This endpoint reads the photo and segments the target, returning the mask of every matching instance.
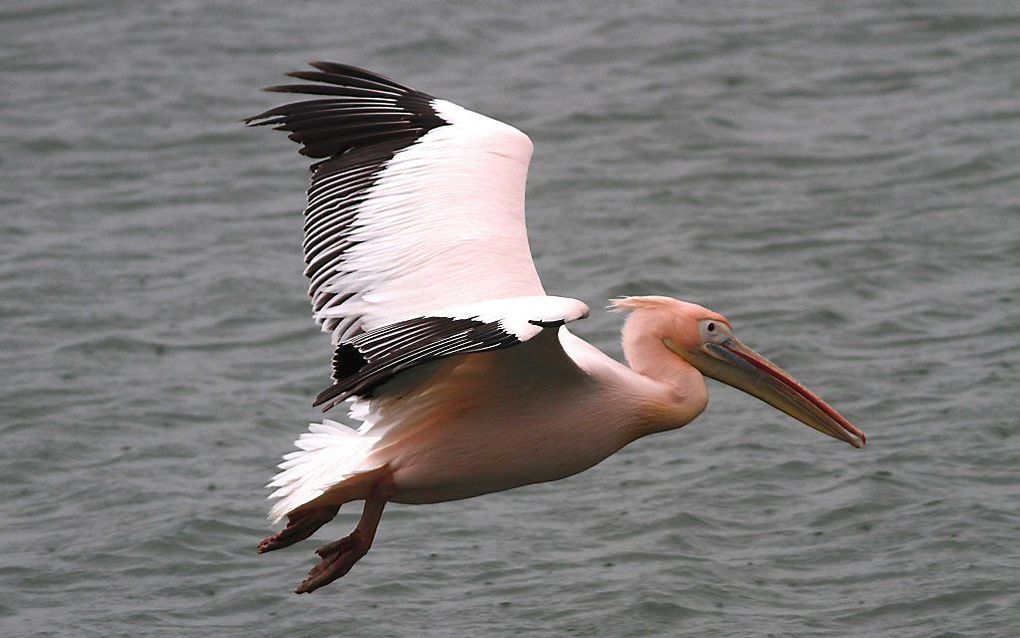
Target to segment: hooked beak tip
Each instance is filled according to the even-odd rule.
[[[867,437],[865,433],[851,424],[847,423],[845,427],[846,434],[848,435],[848,443],[855,448],[860,449],[864,447],[867,443]]]

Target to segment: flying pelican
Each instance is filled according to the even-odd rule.
[[[275,108],[246,120],[246,124],[288,131],[303,155],[314,158],[305,217],[303,247],[315,320],[331,335],[333,385],[315,398],[325,411],[346,400],[357,430],[331,420],[310,424],[273,479],[271,520],[288,519],[286,527],[258,544],[259,554],[301,542],[336,516],[343,503],[365,501],[354,532],[315,551],[321,559],[295,593],[310,592],[345,575],[371,547],[386,502],[421,504],[449,501],[563,478],[590,468],[641,436],[683,427],[701,413],[708,402],[705,375],[745,391],[824,434],[861,448],[866,435],[793,377],[736,339],[726,317],[698,305],[662,296],[628,297],[612,301],[614,310],[629,313],[621,332],[625,366],[571,333],[564,324],[587,317],[589,308],[577,299],[546,295],[531,257],[525,225],[525,181],[533,144],[520,130],[362,69],[332,62],[312,62],[314,70],[287,74],[310,83],[269,87],[269,91],[321,96]]]

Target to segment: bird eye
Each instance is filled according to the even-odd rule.
[[[704,342],[717,342],[722,339],[726,338],[729,333],[727,326],[724,322],[714,319],[703,319],[697,323],[700,337]]]

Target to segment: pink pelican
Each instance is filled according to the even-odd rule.
[[[333,384],[313,402],[327,410],[345,401],[358,429],[329,420],[311,424],[271,481],[274,523],[286,517],[287,527],[257,545],[260,554],[304,540],[335,516],[346,502],[365,501],[360,519],[352,533],[315,551],[321,560],[295,591],[308,593],[345,575],[371,546],[386,503],[426,504],[454,500],[567,477],[592,467],[639,437],[685,426],[707,407],[706,375],[755,396],[814,429],[859,448],[865,444],[865,434],[790,375],[739,341],[726,317],[698,305],[662,296],[628,297],[612,301],[613,310],[628,313],[621,335],[625,366],[570,332],[564,324],[587,317],[589,307],[577,299],[546,295],[531,257],[525,225],[525,182],[533,144],[524,132],[355,66],[314,61],[314,70],[288,74],[308,83],[271,87],[267,90],[319,96],[272,109],[245,121],[288,131],[303,155],[315,158],[304,214],[304,253],[315,320],[331,335]]]

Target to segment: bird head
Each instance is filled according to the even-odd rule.
[[[624,348],[630,358],[638,359],[642,348],[665,349],[694,367],[703,375],[727,384],[760,399],[814,429],[860,449],[866,442],[866,435],[815,394],[779,367],[741,342],[734,336],[732,325],[724,316],[699,305],[661,296],[642,296],[613,300],[614,309],[631,312],[624,334]]]

